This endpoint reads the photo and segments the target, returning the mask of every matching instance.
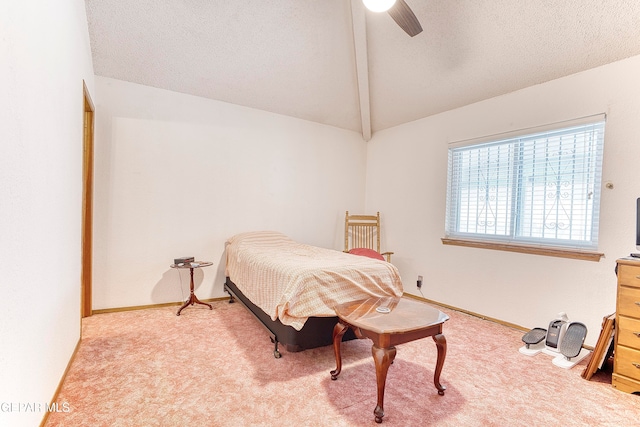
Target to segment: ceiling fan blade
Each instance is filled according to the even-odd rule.
[[[418,34],[423,30],[416,16],[404,0],[397,0],[393,6],[388,11],[389,14],[393,19],[409,36],[413,37]]]

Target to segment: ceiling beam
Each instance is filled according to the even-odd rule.
[[[371,127],[370,100],[369,83],[369,75],[366,32],[365,9],[361,0],[351,0],[351,11],[354,42],[357,83],[361,121],[363,140],[370,141],[372,132]]]

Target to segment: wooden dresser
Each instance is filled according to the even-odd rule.
[[[612,375],[612,385],[617,389],[629,393],[640,392],[640,259],[634,258],[617,259],[617,275],[618,279],[614,360],[614,371]]]

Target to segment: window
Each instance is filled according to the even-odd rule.
[[[445,230],[448,238],[466,239],[490,242],[545,246],[584,250],[597,250],[601,175],[604,132],[604,115],[580,120],[545,129],[539,129],[520,135],[453,144],[449,151],[446,222]]]

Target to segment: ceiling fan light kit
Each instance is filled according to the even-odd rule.
[[[423,30],[415,14],[404,0],[363,0],[365,7],[371,11],[376,12],[382,12],[387,11],[394,21],[412,38]]]
[[[384,12],[388,10],[395,4],[396,0],[363,0],[364,5],[371,11],[376,12]]]

